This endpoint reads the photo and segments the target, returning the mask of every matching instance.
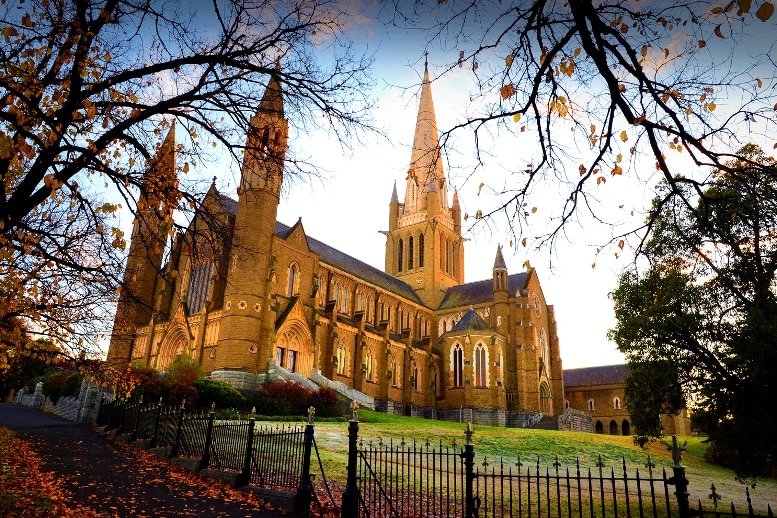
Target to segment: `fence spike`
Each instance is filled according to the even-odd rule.
[[[717,512],[718,501],[722,499],[722,495],[718,494],[715,487],[714,483],[712,484],[711,485],[711,492],[708,496],[708,498],[713,500],[714,507]]]
[[[749,489],[750,488],[746,487],[746,498],[748,505],[748,511],[751,516],[752,516],[754,511],[753,510],[751,498],[749,493]]]
[[[519,471],[523,465],[522,461],[521,463],[520,455],[517,456],[517,460],[515,463]]]
[[[557,475],[561,465],[558,458],[558,457],[557,453],[555,456],[555,460],[553,464],[553,465],[555,469]]]

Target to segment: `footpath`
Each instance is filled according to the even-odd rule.
[[[248,494],[244,495],[220,482],[192,473],[131,446],[114,442],[99,434],[92,425],[73,423],[22,405],[0,403],[0,426],[14,430],[18,437],[27,441],[41,459],[44,469],[53,473],[62,483],[62,488],[72,495],[72,500],[107,517],[207,517],[242,518],[246,517],[273,518],[285,515],[269,509],[263,502]]]

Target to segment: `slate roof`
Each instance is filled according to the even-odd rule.
[[[349,273],[363,280],[416,303],[423,305],[423,302],[417,294],[409,285],[382,271],[321,242],[307,235],[309,248],[317,254],[322,262]],[[275,232],[279,237],[286,238],[291,227],[277,221]]]
[[[493,299],[493,280],[489,279],[480,281],[449,287],[438,309],[446,309],[479,304],[492,301]],[[529,276],[529,272],[523,272],[508,276],[508,289],[511,296],[525,287]]]
[[[488,330],[490,329],[482,318],[474,309],[470,308],[455,325],[451,331],[481,330]]]
[[[564,369],[563,374],[564,384],[565,388],[569,387],[602,385],[623,383],[628,375],[629,371],[626,364],[619,364],[617,365],[602,366],[573,369]]]
[[[322,262],[347,272],[363,280],[416,303],[424,305],[423,301],[409,285],[382,271],[348,255],[313,238],[306,236],[311,251],[317,254]],[[236,214],[238,202],[220,193],[215,193],[223,208],[233,214]],[[275,234],[283,238],[287,237],[292,227],[276,221]]]

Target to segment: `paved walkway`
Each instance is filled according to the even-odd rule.
[[[168,462],[152,458],[146,453],[127,445],[117,444],[97,433],[91,425],[72,423],[34,409],[13,404],[0,404],[0,426],[15,430],[19,437],[29,441],[32,449],[40,456],[44,469],[53,472],[62,482],[62,487],[73,495],[73,500],[110,517],[239,517],[273,518],[283,515],[262,509],[260,505],[238,499],[231,501],[229,492],[223,490],[224,486],[208,478],[171,468]]]

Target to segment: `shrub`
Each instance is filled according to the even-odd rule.
[[[264,390],[266,397],[270,399],[276,408],[274,414],[277,415],[306,415],[307,407],[312,391],[308,389],[298,382],[290,380],[280,380],[271,382],[266,385]]]
[[[69,376],[69,373],[61,372],[54,372],[45,376],[42,381],[43,383],[43,394],[49,397],[54,404],[56,404],[62,394],[63,388]]]
[[[215,402],[217,408],[243,408],[247,403],[246,398],[238,391],[226,382],[205,378],[201,378],[193,383],[193,387],[197,390],[199,397],[198,402],[200,406],[209,406]]]
[[[191,385],[197,380],[203,378],[203,373],[198,361],[194,359],[186,353],[182,353],[177,356],[167,369],[168,373],[167,381],[171,387],[182,385]]]
[[[315,391],[313,391],[309,399],[309,405],[313,406],[316,410],[316,415],[322,417],[334,417],[342,415],[342,410],[337,406],[339,399],[337,392],[333,389],[329,387],[322,387]]]
[[[78,372],[74,372],[69,375],[65,381],[62,388],[61,397],[77,397],[80,393],[81,386],[83,381],[83,376]]]
[[[174,405],[179,405],[184,402],[186,411],[192,411],[197,408],[198,398],[198,390],[191,385],[177,385],[170,388],[169,402]]]

